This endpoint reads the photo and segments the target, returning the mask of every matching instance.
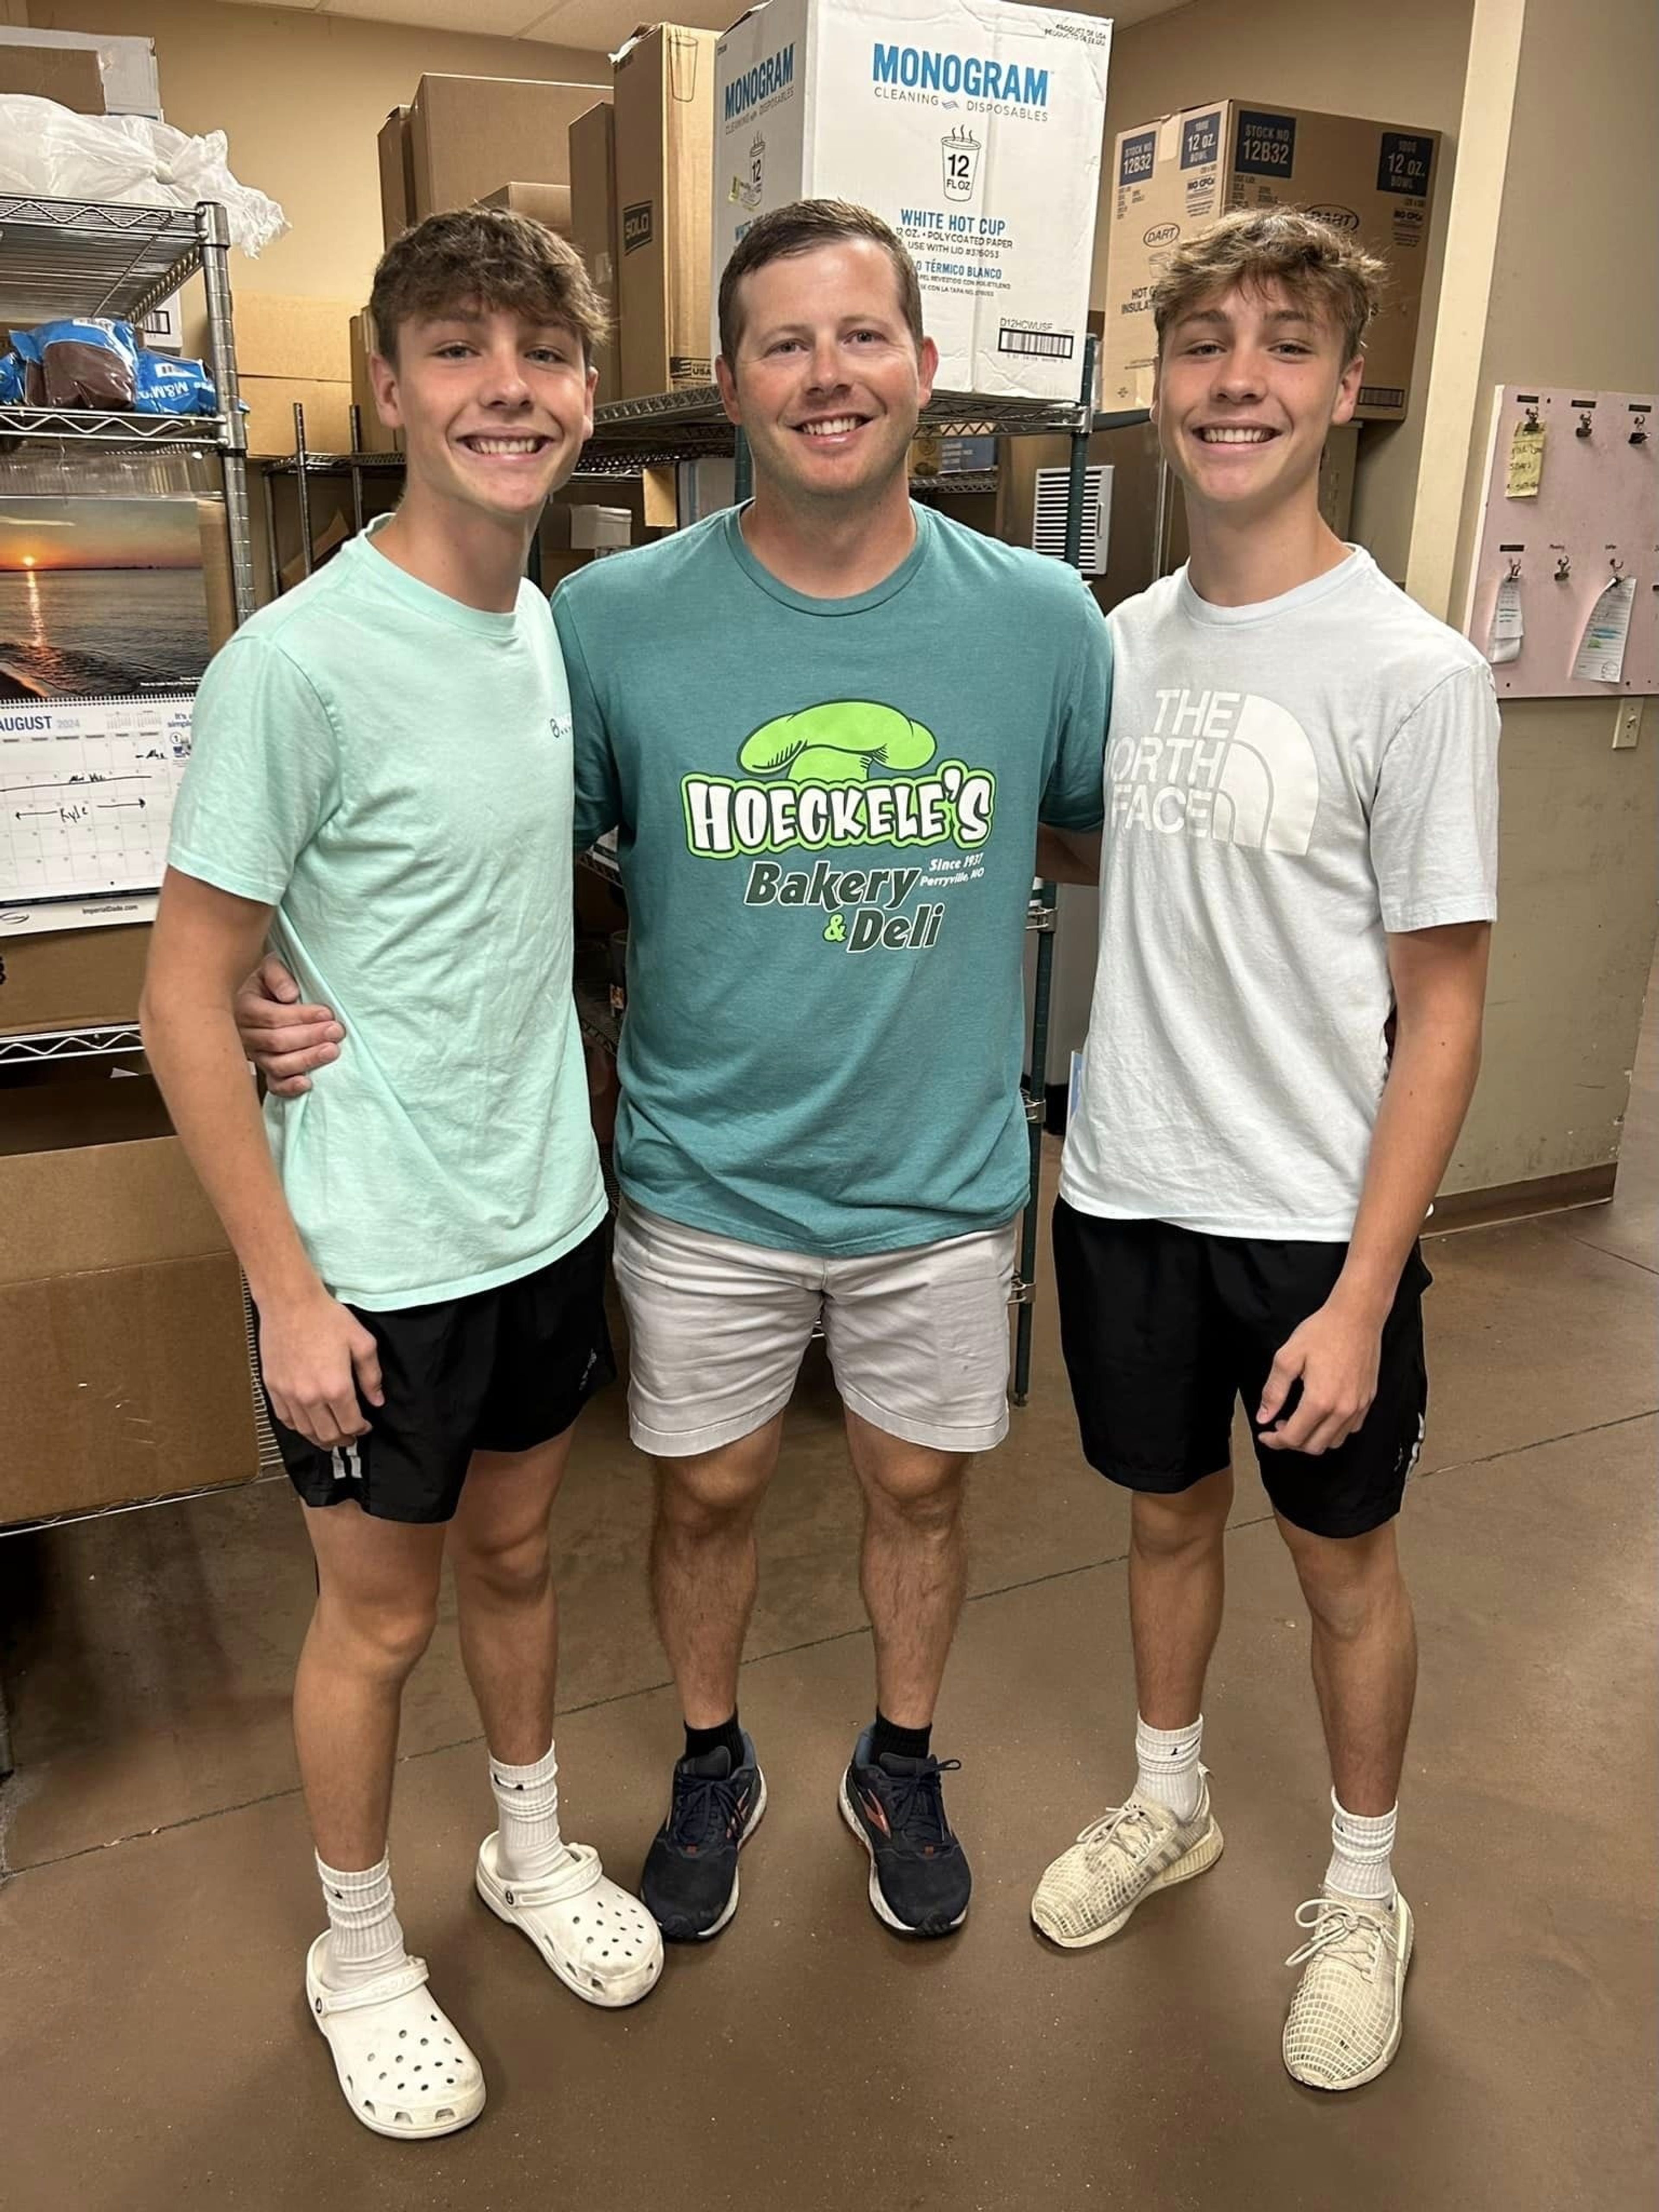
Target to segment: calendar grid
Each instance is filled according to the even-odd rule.
[[[185,692],[5,704],[0,708],[0,906],[156,890],[162,876],[174,799],[191,750],[191,697]]]

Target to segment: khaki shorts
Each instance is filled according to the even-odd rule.
[[[981,1453],[1006,1434],[1010,1294],[1017,1240],[1013,1224],[888,1254],[830,1259],[765,1249],[662,1219],[623,1200],[617,1221],[612,1261],[631,1336],[629,1411],[631,1436],[639,1448],[659,1456],[686,1456],[714,1449],[753,1432],[787,1406],[812,1329],[821,1322],[842,1402],[875,1426],[902,1440],[951,1453]]]

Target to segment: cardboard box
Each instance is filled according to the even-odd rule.
[[[0,24],[0,44],[8,48],[89,53],[95,58],[100,76],[102,96],[96,112],[162,118],[154,40],[149,38],[33,29],[13,24]]]
[[[238,287],[233,319],[237,365],[240,378],[280,378],[339,382],[349,380],[349,323],[355,307],[347,301],[307,296],[268,294]],[[206,360],[210,348],[205,310],[198,301],[183,325],[183,349],[191,357]]]
[[[222,498],[201,498],[196,503],[210,649],[214,653],[227,641],[237,625],[234,575],[225,503]]]
[[[1257,102],[1231,100],[1207,103],[1121,132],[1115,142],[1107,264],[1102,402],[1108,410],[1150,404],[1157,355],[1150,297],[1171,250],[1229,209],[1284,204],[1304,208],[1357,235],[1390,264],[1389,292],[1369,337],[1358,419],[1398,420],[1407,413],[1440,147],[1438,133]]]
[[[596,404],[605,404],[619,396],[617,272],[620,258],[614,164],[614,108],[607,102],[592,106],[570,125],[568,136],[573,241],[583,258],[589,276],[603,301],[613,325],[608,340],[599,350]]]
[[[627,507],[582,504],[568,508],[570,549],[607,552],[627,549],[632,543],[631,514]]]
[[[567,241],[573,240],[572,192],[569,185],[516,182],[505,185],[481,197],[481,205],[507,210],[541,222]]]
[[[0,1524],[252,1479],[259,1464],[241,1279],[218,1222],[168,1127],[152,1080],[131,1077],[0,1092],[0,1214],[8,1226],[0,1250]]]
[[[615,58],[615,173],[621,249],[618,288],[620,396],[634,398],[710,380],[710,189],[716,34],[708,31],[662,23],[639,32]]]
[[[148,924],[39,933],[0,939],[0,1033],[20,1033],[136,1022],[150,932]]]
[[[94,50],[13,46],[0,34],[0,94],[21,94],[49,100],[76,112],[101,116],[106,112],[103,79],[98,55]]]
[[[400,106],[392,110],[376,137],[384,242],[388,245],[414,222],[414,189],[409,106]]]
[[[607,97],[608,87],[543,81],[428,75],[421,78],[409,118],[414,222],[434,212],[471,204],[497,187],[503,174],[567,184],[568,125],[597,100]]]
[[[238,287],[233,324],[240,376],[347,382],[350,375],[349,323],[354,309],[350,301],[262,293]]]
[[[1078,398],[1097,213],[1111,26],[1107,21],[994,0],[765,0],[719,40],[715,87],[712,290],[732,251],[756,216],[800,197],[837,196],[872,207],[902,234],[918,266],[927,329],[940,349],[939,389],[1070,401]]]
[[[240,380],[240,396],[248,410],[246,418],[248,454],[254,457],[292,456],[295,449],[294,404],[304,406],[307,450],[318,453],[349,451],[351,443],[350,410],[352,390],[351,382],[244,375]]]
[[[401,432],[383,424],[377,411],[369,368],[369,356],[374,349],[370,320],[367,310],[351,318],[349,326],[351,366],[351,397],[358,410],[362,452],[394,452],[401,449]]]

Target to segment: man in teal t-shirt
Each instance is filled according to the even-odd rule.
[[[841,1810],[871,1854],[871,1904],[892,1927],[933,1936],[961,1924],[971,1888],[967,1859],[948,1822],[929,1731],[965,1578],[959,1504],[969,1463],[1006,1432],[1009,1289],[1030,1154],[1020,1091],[1023,941],[1039,821],[1079,830],[1099,826],[1110,663],[1105,624],[1075,572],[916,508],[908,497],[907,452],[935,368],[912,264],[891,231],[860,209],[820,201],[763,217],[740,243],[721,283],[721,391],[754,455],[754,502],[568,580],[552,603],[572,690],[579,842],[615,828],[631,925],[616,1159],[623,1194],[612,1258],[629,1319],[631,1431],[659,1469],[653,1592],[687,1723],[667,1817],[648,1854],[641,1893],[670,1936],[712,1936],[736,1909],[738,1850],[763,1812],[766,1784],[736,1712],[738,1668],[756,1584],[754,1516],[778,1458],[783,1412],[811,1329],[821,1316],[866,1508],[861,1576],[875,1637],[878,1708],[842,1778]]]
[[[1004,1436],[1015,1219],[1027,1198],[1028,1143],[1019,1089],[1024,928],[1040,823],[1084,832],[1100,826],[1111,660],[1105,624],[1075,572],[919,510],[908,497],[907,453],[936,366],[909,256],[885,223],[847,203],[805,202],[760,219],[743,240],[721,282],[721,392],[755,460],[753,503],[571,578],[552,603],[571,691],[579,846],[615,828],[631,921],[616,1161],[623,1196],[612,1256],[629,1324],[631,1431],[658,1467],[653,1596],[687,1723],[667,1818],[649,1850],[641,1890],[665,1933],[685,1941],[715,1935],[737,1908],[738,1853],[765,1808],[765,1779],[737,1714],[738,1670],[756,1588],[755,1516],[779,1455],[783,1412],[811,1330],[822,1320],[866,1510],[861,1576],[876,1643],[878,1707],[841,1780],[840,1808],[870,1853],[872,1906],[893,1928],[933,1936],[961,1924],[970,1895],[968,1861],[946,1819],[930,1728],[965,1580],[961,1501],[969,1464]],[[305,1024],[250,995],[241,1002],[248,1043],[279,1082],[314,1066]]]

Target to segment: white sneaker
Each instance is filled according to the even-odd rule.
[[[1030,1912],[1035,1923],[1052,1942],[1064,1948],[1085,1948],[1117,1933],[1145,1897],[1206,1871],[1221,1855],[1224,1838],[1211,1813],[1207,1772],[1202,1772],[1203,1788],[1199,1807],[1190,1820],[1181,1821],[1169,1808],[1135,1791],[1121,1807],[1110,1809],[1082,1832],[1075,1844],[1048,1867],[1034,1895]]]
[[[1402,2031],[1402,1994],[1413,1942],[1413,1920],[1405,1899],[1397,1892],[1391,1905],[1375,1899],[1357,1899],[1328,1890],[1297,1908],[1297,1923],[1310,1931],[1309,1938],[1285,1963],[1305,1967],[1289,2009],[1283,2038],[1283,2062],[1293,2079],[1329,2092],[1352,2089],[1374,2080],[1387,2069],[1397,2051]]]

